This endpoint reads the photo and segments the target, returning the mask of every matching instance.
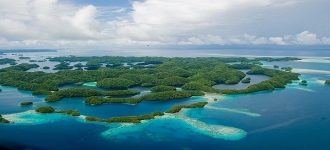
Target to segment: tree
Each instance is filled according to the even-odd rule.
[[[37,108],[35,111],[39,113],[51,113],[55,112],[54,108],[50,106],[44,106]]]

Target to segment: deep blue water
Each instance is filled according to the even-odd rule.
[[[89,123],[80,118],[56,114],[51,115],[25,114],[18,114],[18,118],[24,121],[11,124],[0,124],[0,139],[44,149],[153,149],[330,149],[328,142],[330,137],[330,87],[323,84],[325,80],[330,80],[330,72],[329,63],[320,60],[325,60],[329,58],[316,58],[321,62],[306,62],[302,61],[288,62],[263,62],[265,67],[271,68],[275,64],[281,67],[292,67],[301,74],[300,79],[307,80],[308,86],[301,86],[297,82],[287,85],[285,89],[279,89],[272,91],[261,92],[245,95],[211,96],[219,98],[216,102],[212,101],[204,108],[184,111],[181,114],[209,125],[232,127],[245,131],[247,135],[235,140],[228,140],[213,137],[201,130],[212,126],[191,125],[183,119],[177,118],[161,118],[131,126],[122,126],[118,124]],[[36,109],[40,106],[49,105],[57,109],[77,109],[81,114],[86,116],[91,115],[104,118],[115,116],[134,115],[146,114],[155,111],[165,111],[176,104],[187,104],[199,101],[204,101],[206,97],[195,97],[188,99],[159,102],[144,102],[136,105],[118,104],[109,104],[97,106],[83,105],[83,98],[68,98],[56,103],[50,103],[44,102],[44,96],[33,96],[30,92],[17,90],[13,87],[0,87],[4,91],[0,92],[0,114],[4,116]],[[24,107],[18,106],[21,101],[33,101],[35,105]],[[301,54],[309,54],[303,56],[319,56],[319,53],[312,55],[314,53],[302,50]],[[251,81],[257,82],[266,78],[255,76]],[[148,88],[139,88],[131,89],[143,92],[148,92]],[[235,88],[242,88],[243,84],[237,84]],[[329,57],[328,53],[322,51],[322,55]],[[76,85],[68,85],[60,88],[68,88]],[[205,56],[214,53],[204,53]],[[274,50],[271,54],[277,54]],[[41,55],[35,53],[29,55]]]

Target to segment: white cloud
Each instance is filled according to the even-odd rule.
[[[14,45],[21,46],[83,46],[90,45],[95,46],[99,45],[110,46],[115,44],[119,45],[150,44],[206,45],[210,44],[227,45],[241,44],[256,45],[266,44],[287,45],[306,45],[323,44],[330,45],[330,38],[327,37],[327,33],[317,31],[308,25],[303,28],[295,29],[300,26],[295,22],[290,22],[299,14],[292,14],[292,11],[297,12],[292,6],[306,6],[314,3],[307,0],[189,0],[155,0],[133,1],[130,6],[123,8],[108,6],[104,6],[96,7],[92,5],[76,5],[69,2],[73,1],[51,0],[0,0],[0,38],[0,44],[10,46]],[[302,17],[297,17],[300,24]],[[281,32],[276,32],[277,25]],[[291,19],[285,17],[291,14]],[[318,38],[316,34],[318,34],[322,38]]]
[[[157,32],[151,32],[151,37],[155,37],[155,33],[161,36],[172,36],[172,37],[183,34],[194,34],[197,30],[201,30],[209,32],[209,34],[212,33],[208,28],[215,27],[219,25],[226,24],[228,18],[230,19],[234,18],[239,15],[236,11],[247,11],[254,8],[267,6],[272,4],[271,0],[255,0],[251,1],[247,0],[202,0],[179,0],[181,1],[173,0],[145,0],[147,1],[140,2],[136,1],[132,4],[133,10],[131,13],[132,21],[129,27],[136,26],[137,31],[141,26],[141,24],[145,25],[149,25],[149,29]],[[120,32],[122,37],[123,36],[134,39],[140,39],[136,37],[136,36],[126,32]],[[141,33],[141,39],[145,39],[146,35]],[[122,30],[120,27],[118,30]]]
[[[279,45],[287,45],[287,43],[285,42],[282,37],[270,37],[269,40],[271,43]],[[287,37],[285,38],[284,39],[289,38]]]
[[[325,37],[324,36],[321,40],[323,44],[330,45],[330,38]]]
[[[321,42],[321,40],[317,38],[317,35],[308,31],[304,31],[299,34],[297,34],[293,42],[293,43],[301,45],[311,45],[320,44]]]
[[[99,21],[95,19],[97,11],[95,7],[91,5],[79,8],[75,6],[63,3],[56,0],[13,0],[9,2],[5,0],[0,0],[0,8],[2,12],[0,16],[0,34],[3,36],[24,40],[42,40],[46,39],[50,40],[65,39],[71,40],[88,39],[100,39],[105,37],[99,30]]]
[[[275,7],[282,7],[291,6],[297,4],[298,2],[294,0],[295,1],[287,1],[275,3],[271,6]]]

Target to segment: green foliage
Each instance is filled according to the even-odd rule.
[[[74,67],[72,66],[68,66],[71,64],[66,62],[61,62],[61,63],[54,66],[56,67],[52,70],[60,70],[67,69],[71,69]]]
[[[188,79],[182,77],[176,76],[171,76],[173,77],[168,77],[160,80],[159,79],[157,84],[159,85],[174,86],[181,86],[188,82]]]
[[[43,69],[50,69],[50,67],[48,66],[44,66]]]
[[[109,91],[103,92],[102,96],[103,95],[106,96],[124,96],[140,94],[140,92],[128,90],[117,90],[113,91]]]
[[[16,63],[16,60],[15,59],[7,58],[2,58],[4,59],[0,59],[0,65],[1,65],[7,64]]]
[[[275,68],[279,68],[279,66],[277,65],[272,66]]]
[[[45,98],[46,101],[51,102],[59,101],[64,98],[77,97],[83,97],[100,96],[119,96],[130,95],[134,95],[139,94],[139,92],[127,90],[108,91],[99,91],[94,89],[78,88],[69,88],[71,89],[67,89],[56,91],[52,93]]]
[[[85,65],[82,65],[82,63],[78,63],[74,65],[74,67],[81,68]]]
[[[8,120],[4,118],[0,115],[0,123],[10,123],[10,121],[8,121]]]
[[[5,72],[14,70],[21,71],[26,71],[32,68],[37,68],[40,66],[36,64],[34,64],[23,63],[15,66],[11,66],[6,68],[0,69],[0,72]]]
[[[263,58],[249,59],[240,57],[238,58],[219,58],[215,57],[203,58],[175,58],[153,57],[114,57],[110,56],[98,57],[77,57],[72,56],[68,57],[61,57],[49,58],[50,61],[57,61],[62,62],[58,67],[71,67],[68,62],[89,62],[87,71],[81,70],[61,70],[55,73],[47,73],[39,71],[35,72],[23,72],[34,67],[39,67],[35,64],[22,64],[0,69],[0,84],[7,86],[13,86],[19,89],[35,91],[32,93],[38,93],[42,90],[45,90],[41,93],[50,94],[46,99],[49,101],[57,101],[63,98],[72,95],[68,94],[59,94],[55,92],[51,94],[50,91],[57,91],[58,86],[69,84],[74,84],[80,82],[97,82],[99,87],[105,88],[124,89],[137,85],[146,86],[170,86],[181,87],[186,90],[200,90],[206,92],[210,92],[232,94],[248,93],[255,92],[262,90],[271,90],[274,88],[284,88],[286,84],[298,79],[298,74],[278,70],[266,69],[252,63],[259,61],[278,61],[299,60],[296,58]],[[255,86],[242,90],[218,90],[211,87],[216,84],[234,84],[238,83],[245,77],[244,73],[235,69],[251,69],[246,74],[257,74],[270,76],[270,79]],[[95,96],[101,96],[122,95],[120,94],[106,94],[98,90],[102,94],[77,94],[72,96],[86,97]],[[132,98],[130,99],[120,100],[125,102],[136,103],[144,100],[140,98]],[[134,69],[128,69],[129,67],[121,65],[124,63],[132,64],[136,62],[143,62],[134,66]],[[167,99],[179,94],[177,93],[172,96],[165,96],[159,95]],[[116,99],[110,98],[103,98],[109,101],[117,101]],[[228,62],[242,62],[237,64],[229,65]],[[79,68],[84,66],[80,63],[74,65]],[[110,65],[108,67],[101,67],[101,63]],[[145,69],[145,65],[151,65],[153,66]],[[149,95],[144,98],[152,97]]]
[[[209,102],[196,102],[198,103],[194,103],[189,105],[179,105],[175,106],[170,109],[165,112],[167,113],[175,113],[179,112],[182,108],[202,108]]]
[[[150,91],[155,92],[171,91],[176,91],[176,88],[172,86],[168,86],[161,85],[153,87],[150,89]]]
[[[86,64],[85,66],[87,67],[87,70],[96,70],[100,68],[101,66],[100,62],[96,60],[89,60]]]
[[[194,96],[200,96],[204,95],[204,93],[200,91],[163,91],[165,92],[161,92],[145,95],[140,97],[141,100],[148,101],[157,101],[168,100],[177,99],[188,98]]]
[[[84,97],[93,96],[102,95],[102,93],[103,92],[92,89],[88,89],[74,88],[70,88],[72,89],[67,89],[61,90],[54,92],[50,95],[48,95],[45,99],[46,101],[51,102],[58,101],[62,99],[62,98],[77,97]]]
[[[250,77],[247,78],[242,80],[241,82],[244,83],[250,83],[251,79]]]
[[[61,111],[56,111],[56,113],[60,113],[69,115],[74,116],[80,116],[80,113],[76,110],[59,110]]]
[[[39,113],[51,113],[55,112],[54,108],[50,106],[44,106],[37,108],[35,111]]]
[[[308,85],[306,80],[303,80],[298,84],[303,85]]]
[[[142,96],[139,98],[105,98],[94,96],[89,97],[84,100],[84,103],[89,104],[95,105],[99,105],[105,103],[121,103],[136,104],[141,102],[142,101],[161,101],[177,99],[188,98],[194,96],[199,96],[204,95],[204,93],[200,91],[163,91],[165,92],[160,92],[146,95]]]
[[[286,69],[285,67],[285,71],[292,71],[292,68],[291,67],[287,67]]]
[[[120,78],[106,78],[108,79],[104,79],[98,82],[97,81],[97,86],[103,88],[122,89],[126,89],[135,85],[136,85],[136,81],[135,83],[134,81]]]
[[[107,119],[97,118],[92,116],[88,116],[84,119],[87,121],[94,122],[99,122],[116,123],[141,123],[141,120],[147,120],[154,119],[155,116],[161,116],[165,114],[162,112],[153,112],[150,114],[146,114],[138,116],[130,116],[116,117],[112,117]]]
[[[244,63],[238,64],[236,64],[228,65],[228,68],[239,69],[252,69],[250,68],[254,66],[254,65],[243,62]],[[255,62],[254,64],[256,64]],[[257,64],[259,64],[258,62]]]
[[[38,91],[42,90],[53,91],[57,91],[58,89],[57,87],[46,84],[30,83],[22,83],[24,84],[20,84],[18,87],[19,90],[35,91],[40,90]]]
[[[326,80],[325,83],[326,85],[330,85],[330,80]]]
[[[19,105],[23,106],[32,105],[34,103],[32,102],[21,102],[21,104]]]
[[[209,87],[197,81],[194,81],[187,83],[181,87],[184,89],[187,90],[197,90],[208,91],[205,89],[209,88]]]

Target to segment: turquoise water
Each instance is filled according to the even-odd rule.
[[[261,92],[245,95],[211,95],[207,97],[195,97],[187,99],[158,102],[143,102],[137,105],[117,104],[109,104],[97,106],[85,105],[82,98],[67,98],[55,103],[48,103],[44,101],[45,96],[32,96],[31,92],[19,91],[12,87],[2,86],[0,94],[1,107],[0,114],[16,122],[12,124],[0,124],[0,138],[14,142],[42,149],[174,149],[304,149],[330,149],[328,142],[330,135],[330,92],[330,86],[324,85],[324,81],[330,79],[330,72],[329,63],[325,63],[327,58],[318,62],[299,61],[295,62],[263,62],[265,67],[271,68],[274,64],[284,67],[289,66],[301,74],[300,79],[308,82],[308,86],[300,86],[297,81],[291,84],[287,85],[285,89],[277,89],[273,91]],[[103,118],[115,116],[137,115],[149,113],[153,111],[165,111],[176,104],[188,104],[198,101],[206,101],[208,97],[211,99],[206,107],[201,109],[187,109],[175,115],[168,115],[136,125],[122,124],[89,123],[84,121],[83,117],[73,117],[57,114],[45,115],[35,114],[32,110],[40,106],[49,105],[58,110],[63,109],[77,109],[84,116],[92,115]],[[35,105],[23,107],[18,105],[24,101],[33,101]],[[142,93],[149,92],[148,88],[137,87],[132,89]],[[265,80],[261,77],[256,77],[250,81]],[[60,88],[68,88],[76,85],[68,85]],[[217,97],[218,101],[213,101],[213,97]]]

